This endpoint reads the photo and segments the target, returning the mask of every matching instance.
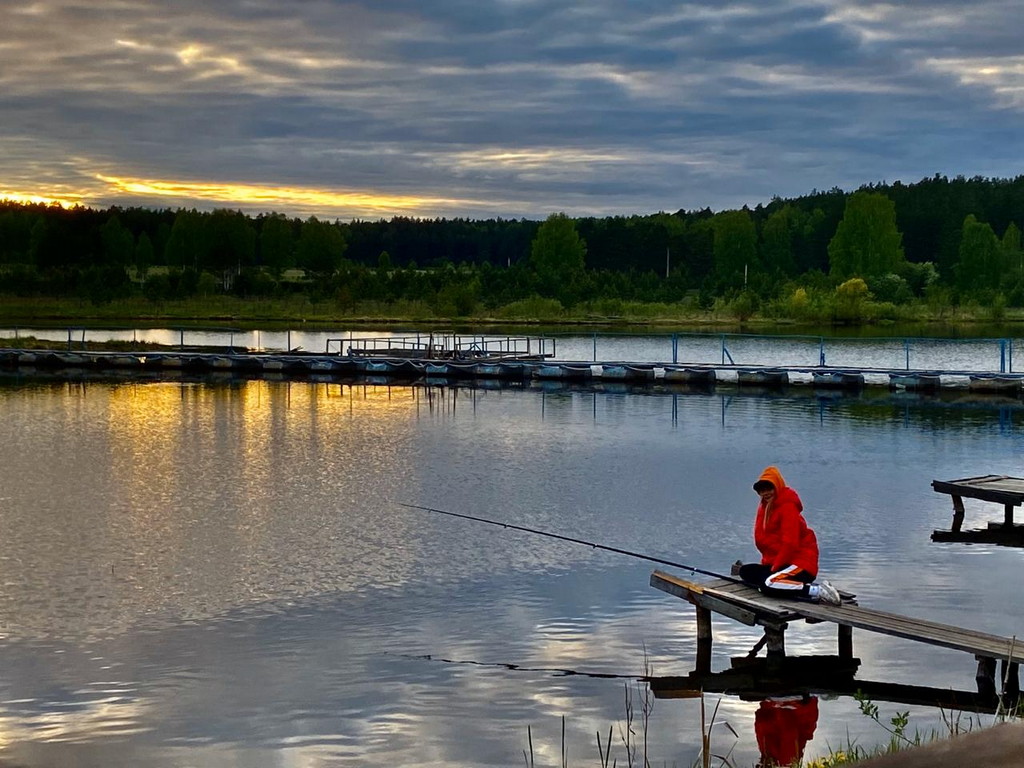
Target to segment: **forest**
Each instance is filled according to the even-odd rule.
[[[119,302],[136,309],[196,298],[233,297],[242,300],[296,299],[324,303],[340,316],[376,314],[404,317],[676,317],[714,311],[741,320],[759,316],[823,322],[870,322],[926,314],[936,317],[965,306],[998,321],[1007,308],[1024,308],[1024,256],[1019,225],[1024,219],[1024,175],[1010,180],[936,176],[911,184],[879,182],[850,192],[834,189],[737,210],[703,210],[601,218],[571,218],[555,211],[545,221],[394,218],[376,221],[328,221],[269,213],[254,216],[228,209],[208,211],[110,207],[104,210],[0,201],[0,296],[75,299],[79,307]]]

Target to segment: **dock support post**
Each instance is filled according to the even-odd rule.
[[[962,498],[962,497],[953,494],[952,499],[954,511],[953,519],[951,529],[952,532],[960,532],[965,514],[965,509]]]
[[[995,683],[996,659],[989,657],[976,656],[978,663],[976,674],[976,682],[979,695],[985,698],[993,699],[997,696]]]
[[[769,659],[780,659],[785,657],[785,648],[784,635],[786,624],[779,626],[765,626],[765,635],[767,639],[767,655]]]
[[[696,606],[697,638],[697,654],[696,671],[703,674],[711,672],[712,630],[712,615],[711,610],[700,606]]]
[[[852,626],[842,624],[838,624],[838,655],[844,659],[849,659],[853,658]]]
[[[1014,515],[1013,504],[1008,503],[1004,505],[1004,526],[1009,529],[1013,527],[1014,521]]]

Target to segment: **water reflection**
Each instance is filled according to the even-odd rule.
[[[811,695],[776,697],[765,699],[760,702],[754,717],[755,736],[760,754],[759,768],[775,768],[792,765],[803,759],[804,751],[808,742],[813,737],[818,721],[818,697]]]
[[[569,668],[618,675],[677,674],[696,652],[693,612],[648,585],[650,565],[579,546],[412,512],[398,502],[433,505],[719,570],[750,553],[749,476],[775,462],[802,491],[829,579],[857,590],[863,604],[1019,637],[1024,598],[1015,585],[1021,551],[932,545],[929,533],[948,519],[948,503],[929,490],[932,478],[1017,472],[1022,445],[1017,411],[946,399],[902,401],[889,397],[818,399],[811,392],[770,397],[683,391],[385,386],[366,382],[33,380],[22,375],[0,381],[0,724],[0,756],[25,765],[334,765],[508,766],[520,761],[528,727],[555,757],[563,714],[572,765],[595,753],[594,733],[622,720],[622,681],[545,672]],[[856,649],[871,677],[957,689],[974,678],[972,659],[932,649],[907,654],[892,642],[858,638]],[[667,763],[690,764],[700,750],[699,716],[690,701],[658,703],[651,729],[651,754]],[[750,765],[758,758],[754,702],[727,698],[721,704],[741,735],[734,762]],[[856,705],[823,700],[814,744],[843,742]],[[760,634],[738,623],[716,627],[715,663],[747,651]],[[794,654],[834,646],[833,632],[811,626],[786,642]],[[513,664],[521,668],[438,664],[422,656]],[[919,702],[915,718],[939,718]],[[897,585],[917,584],[909,598]]]

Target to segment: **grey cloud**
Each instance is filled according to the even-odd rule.
[[[901,174],[906,182],[937,173],[1017,175],[1023,142],[1014,129],[1024,99],[1014,107],[1011,74],[977,76],[973,61],[1024,54],[1008,20],[1013,4],[999,0],[972,4],[970,15],[948,2],[856,5],[836,2],[687,3],[544,0],[340,2],[121,2],[96,5],[57,0],[11,13],[0,39],[0,179],[15,191],[45,193],[72,166],[85,176],[66,180],[80,186],[91,171],[153,179],[214,181],[464,199],[464,213],[542,216],[553,210],[596,215],[700,207],[726,208],[838,185],[847,188]],[[56,157],[78,158],[71,166],[52,161]]]

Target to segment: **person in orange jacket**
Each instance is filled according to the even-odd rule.
[[[837,605],[841,602],[838,591],[827,581],[814,583],[817,576],[819,552],[815,534],[803,517],[803,505],[797,492],[786,484],[778,468],[770,465],[762,473],[753,487],[760,498],[754,526],[754,542],[761,555],[761,562],[742,565],[739,570],[740,579],[765,593],[785,597],[801,597],[818,602]]]

